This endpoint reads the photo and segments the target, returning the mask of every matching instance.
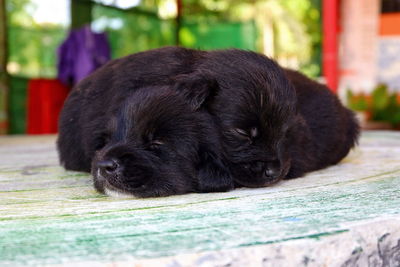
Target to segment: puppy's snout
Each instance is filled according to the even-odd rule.
[[[100,170],[105,173],[109,175],[113,175],[118,171],[119,165],[118,161],[114,159],[106,159],[108,160],[103,160],[98,162],[97,165]]]
[[[254,162],[250,164],[246,164],[244,167],[251,170],[254,173],[263,176],[268,179],[273,179],[280,175],[281,170],[280,168],[280,164],[278,160],[273,160],[275,161],[264,162],[260,161]]]
[[[278,177],[280,175],[281,171],[280,165],[279,161],[273,161],[271,162],[267,162],[265,165],[264,176],[267,178],[274,179]]]
[[[250,170],[254,173],[260,173],[264,170],[265,166],[265,163],[260,161],[256,162],[255,162],[250,165],[249,166]]]
[[[279,174],[279,170],[273,169],[268,169],[268,167],[265,171],[265,176],[270,177],[275,177]]]

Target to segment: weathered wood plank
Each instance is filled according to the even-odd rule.
[[[233,266],[280,266],[283,262],[287,266],[317,266],[321,265],[338,266],[344,264],[383,263],[390,260],[397,267],[400,263],[400,217],[400,133],[390,132],[368,132],[363,134],[359,147],[338,165],[310,174],[303,178],[286,181],[272,187],[256,189],[241,189],[226,193],[196,194],[148,199],[110,198],[96,193],[92,187],[90,177],[86,174],[64,171],[58,164],[53,137],[5,137],[0,139],[0,265],[71,265],[78,266],[114,264],[118,266],[164,266],[219,266],[229,264]]]

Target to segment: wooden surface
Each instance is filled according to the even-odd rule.
[[[27,137],[0,137],[0,266],[54,265],[89,266],[357,266],[400,266],[400,132],[363,132],[360,146],[338,165],[312,173],[303,178],[282,182],[272,187],[256,189],[241,189],[226,193],[198,194],[148,199],[122,199],[107,197],[96,193],[92,187],[90,176],[84,173],[68,172],[59,167],[53,136]]]

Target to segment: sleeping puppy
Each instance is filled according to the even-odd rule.
[[[301,176],[306,172],[323,168],[337,163],[347,155],[351,149],[356,145],[359,134],[359,125],[353,112],[343,106],[335,94],[326,86],[310,79],[296,71],[285,69],[286,76],[291,82],[295,88],[297,99],[297,111],[302,121],[302,129],[307,132],[307,138],[309,141],[299,141],[299,136],[291,137],[298,140],[299,145],[291,151],[292,167],[287,178],[293,178]]]
[[[222,137],[222,145],[237,186],[258,187],[269,185],[287,176],[290,170],[291,162],[290,148],[294,143],[289,138],[289,132],[294,131],[294,127],[298,124],[298,117],[296,111],[296,92],[292,85],[286,77],[284,71],[273,61],[268,58],[257,53],[239,50],[222,50],[218,51],[212,51],[205,55],[201,61],[197,62],[194,72],[179,77],[181,89],[177,86],[177,90],[185,93],[186,90],[197,91],[196,85],[201,84],[201,81],[205,81],[209,84],[210,96],[206,104],[207,109],[216,119],[221,129]],[[198,79],[197,83],[192,81]]]
[[[175,194],[192,191],[200,192],[228,190],[232,188],[232,179],[225,167],[227,158],[230,172],[237,186],[259,187],[274,183],[284,178],[292,178],[301,176],[306,172],[322,168],[335,163],[345,156],[356,141],[358,133],[358,127],[351,112],[344,108],[333,94],[324,87],[311,81],[305,77],[282,69],[274,61],[260,54],[238,50],[224,50],[207,52],[176,47],[166,47],[136,54],[110,62],[96,72],[94,77],[84,80],[68,99],[60,121],[60,137],[58,142],[61,159],[67,169],[90,171],[91,162],[104,153],[94,152],[102,149],[101,144],[114,139],[100,130],[112,116],[116,117],[118,108],[112,112],[108,106],[119,107],[129,93],[150,89],[156,98],[156,91],[166,87],[176,93],[175,98],[188,103],[188,110],[200,114],[207,119],[196,122],[197,115],[192,118],[192,122],[199,123],[206,133],[190,139],[203,144],[196,148],[199,160],[190,161],[194,164],[196,173],[191,175],[189,179],[196,181],[192,189],[185,185],[183,189],[156,190],[148,194],[132,193],[142,196]],[[120,125],[111,123],[117,133]],[[98,125],[94,123],[98,117],[103,118]],[[204,138],[210,130],[212,138]],[[128,113],[125,117],[135,117],[135,114]],[[94,175],[105,176],[97,170]],[[111,169],[119,167],[111,162]],[[175,118],[176,114],[171,114],[168,118]],[[132,97],[141,99],[140,94]],[[172,187],[174,182],[170,182],[168,187]],[[182,151],[178,146],[175,151]],[[101,192],[103,187],[97,186]]]
[[[273,61],[256,53],[238,50],[225,50],[208,52],[177,47],[167,47],[135,54],[111,62],[104,67],[97,71],[97,79],[90,79],[90,87],[100,95],[108,88],[103,85],[109,84],[116,88],[128,88],[132,90],[145,86],[170,86],[187,100],[198,102],[197,97],[206,95],[203,107],[211,114],[223,138],[222,144],[224,157],[229,158],[229,164],[237,184],[255,187],[268,185],[286,176],[289,171],[290,159],[287,149],[283,149],[284,136],[295,119],[296,99],[295,92],[281,68]],[[209,91],[205,94],[198,94],[205,90]]]
[[[168,86],[145,86],[132,90],[129,86],[115,87],[111,82],[115,77],[103,69],[100,73],[96,72],[78,85],[69,96],[62,111],[59,124],[59,136],[57,142],[60,160],[66,169],[91,172],[93,176],[95,188],[100,192],[112,195],[116,193],[141,197],[150,197],[197,192],[227,191],[233,188],[233,181],[227,168],[220,147],[219,134],[211,116],[206,112],[202,111],[201,106],[207,95],[198,90],[195,98],[187,99],[179,95]],[[103,79],[101,90],[91,82]],[[105,79],[107,74],[109,79]]]
[[[197,85],[204,81],[209,84],[210,96],[206,105],[208,110],[217,120],[222,132],[222,145],[237,186],[257,187],[266,186],[285,178],[293,178],[301,176],[307,172],[323,168],[340,161],[355,144],[358,136],[358,126],[352,112],[342,106],[338,99],[324,86],[312,81],[301,74],[289,70],[285,71],[269,58],[256,53],[238,50],[209,51],[197,64],[194,72],[180,76],[182,89],[177,89],[185,93],[186,89],[195,92]],[[197,83],[192,81],[198,79]]]

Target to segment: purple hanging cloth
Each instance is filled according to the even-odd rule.
[[[74,85],[84,78],[96,69],[108,61],[111,57],[110,48],[106,33],[95,33],[91,31],[90,26],[85,26],[75,30],[71,30],[66,40],[62,43],[58,49],[58,79],[63,83],[70,86]]]

